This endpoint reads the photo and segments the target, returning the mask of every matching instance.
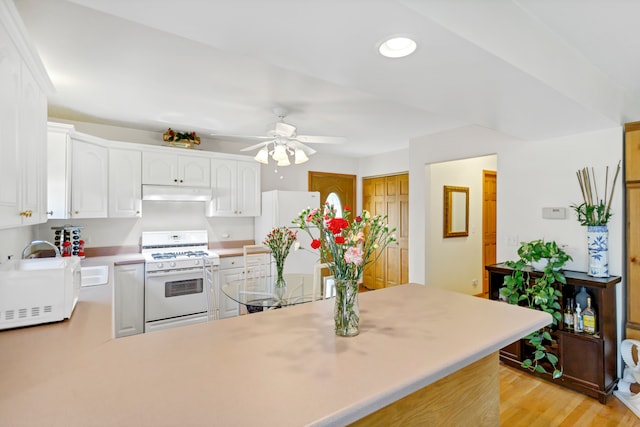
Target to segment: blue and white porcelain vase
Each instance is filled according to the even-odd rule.
[[[587,237],[589,257],[589,262],[588,275],[595,277],[609,277],[608,262],[608,230],[606,225],[600,225],[598,226],[587,226]]]

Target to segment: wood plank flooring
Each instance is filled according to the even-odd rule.
[[[500,365],[500,425],[506,427],[538,427],[561,426],[602,427],[624,426],[629,427],[640,427],[640,419],[613,395],[609,398],[606,405],[600,404],[597,400],[548,382],[530,376],[510,367]]]

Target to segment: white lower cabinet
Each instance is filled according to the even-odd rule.
[[[144,263],[116,265],[114,267],[113,285],[114,293],[113,303],[114,309],[114,334],[116,338],[144,333]]]
[[[239,314],[239,303],[228,297],[222,290],[223,286],[233,281],[240,280],[242,279],[244,272],[244,261],[242,256],[236,256],[234,257],[226,257],[221,259],[219,274],[219,280],[220,288],[218,294],[218,318],[220,319],[238,316]]]

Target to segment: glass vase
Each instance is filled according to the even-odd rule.
[[[358,285],[357,280],[335,279],[335,289],[336,293],[334,313],[335,328],[335,332],[337,336],[352,337],[359,334],[359,319]]]
[[[282,300],[286,292],[286,282],[284,278],[283,271],[283,265],[276,265],[276,278],[274,282],[274,292],[276,296],[279,300]]]

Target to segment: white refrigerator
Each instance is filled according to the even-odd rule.
[[[262,215],[255,218],[254,228],[255,232],[255,243],[259,245],[273,228],[285,226],[297,233],[298,240],[301,249],[296,251],[292,248],[285,262],[284,272],[288,274],[313,274],[314,264],[318,262],[320,257],[319,251],[311,249],[310,245],[311,239],[306,231],[295,227],[292,222],[304,208],[320,208],[320,192],[289,191],[273,190],[262,193]],[[318,231],[315,227],[310,230],[314,237],[318,237]]]

